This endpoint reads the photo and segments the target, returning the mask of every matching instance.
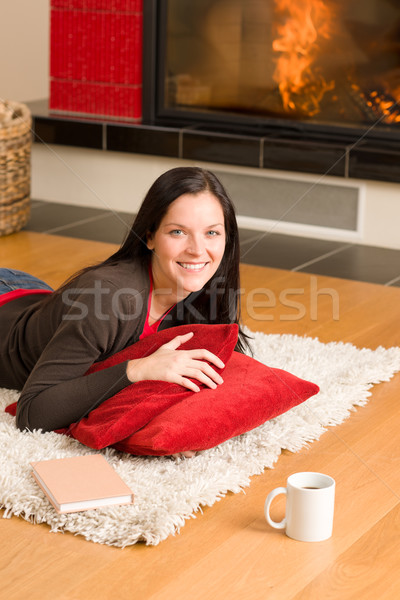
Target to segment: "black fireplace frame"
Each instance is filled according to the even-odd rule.
[[[392,142],[400,147],[400,125],[379,125],[379,121],[374,125],[357,126],[334,124],[321,124],[312,122],[270,117],[259,117],[248,115],[230,114],[226,112],[208,112],[179,109],[171,109],[164,106],[164,89],[165,55],[159,51],[166,46],[166,31],[163,25],[167,19],[167,0],[145,0],[143,15],[143,122],[158,126],[187,127],[226,133],[263,136],[297,140],[306,139],[329,141],[334,144],[343,144],[352,145],[370,140],[383,144]]]

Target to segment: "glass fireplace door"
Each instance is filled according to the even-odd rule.
[[[400,128],[400,2],[396,0],[192,0],[169,0],[164,3],[158,59],[159,77],[159,105],[161,114],[189,119],[213,120],[253,124],[277,122],[300,122],[318,125],[363,128],[373,125],[386,129]]]

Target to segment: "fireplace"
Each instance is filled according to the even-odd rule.
[[[144,108],[140,115],[140,101],[135,103],[137,115],[125,97],[130,85],[113,85],[118,102],[110,102],[107,94],[101,93],[101,98],[114,107],[122,106],[125,112],[108,113],[73,110],[67,106],[58,111],[46,100],[30,103],[36,140],[47,143],[235,166],[256,169],[332,176],[352,180],[370,180],[400,183],[400,2],[396,0],[147,0],[143,4],[143,81],[139,78],[132,83]],[[94,65],[108,65],[111,75],[114,68],[107,44],[86,44],[85,50]],[[84,12],[91,6],[109,6],[111,0],[52,0],[52,6],[81,7]],[[72,56],[80,69],[84,65],[83,53],[72,52]],[[98,10],[96,15],[107,20],[114,12]],[[67,97],[68,102],[84,99],[73,91]],[[128,6],[127,0],[113,0],[113,6]],[[142,0],[129,0],[129,6],[142,7]],[[99,27],[106,42],[109,29]]]
[[[279,136],[311,136],[323,139],[356,141],[361,138],[388,141],[400,140],[400,5],[398,0],[192,0],[151,0],[145,3],[144,22],[145,31],[144,64],[144,121],[155,125],[192,126]]]

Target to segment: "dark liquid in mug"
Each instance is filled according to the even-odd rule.
[[[303,486],[303,489],[320,489],[319,487],[307,486]]]

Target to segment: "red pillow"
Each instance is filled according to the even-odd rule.
[[[234,352],[222,373],[224,383],[214,390],[207,388],[192,394],[155,417],[145,427],[113,446],[117,449],[133,454],[148,455],[167,455],[182,452],[186,450],[204,450],[215,446],[231,438],[246,432],[287,411],[318,392],[320,387],[283,370],[269,367],[248,356]]]
[[[86,445],[96,449],[111,445],[119,450],[140,455],[167,455],[190,450],[204,450],[215,446],[226,440],[250,430],[296,406],[319,391],[319,386],[280,369],[268,367],[254,359],[233,351],[237,341],[238,325],[187,325],[173,328],[151,335],[104,361],[93,365],[88,373],[131,359],[146,356],[174,337],[192,331],[196,334],[183,345],[183,349],[207,348],[222,359],[226,366],[222,371],[224,382],[214,390],[200,385],[202,391],[195,393],[179,385],[158,381],[143,381],[129,386],[103,403],[78,423],[68,428],[68,433]]]
[[[145,426],[153,418],[174,404],[183,400],[195,393],[180,385],[161,381],[142,381],[128,386],[104,402],[76,424],[72,424],[67,430],[59,430],[60,433],[65,432],[91,448],[98,449],[115,444]],[[184,325],[164,330],[147,337],[101,362],[96,363],[89,369],[88,374],[121,362],[147,356],[175,337],[193,331],[193,337],[179,348],[186,350],[204,348],[214,353],[226,364],[230,357],[237,342],[238,328],[237,324],[209,325],[195,324],[197,325]],[[223,371],[213,365],[217,373]],[[205,387],[197,381],[200,387]]]

